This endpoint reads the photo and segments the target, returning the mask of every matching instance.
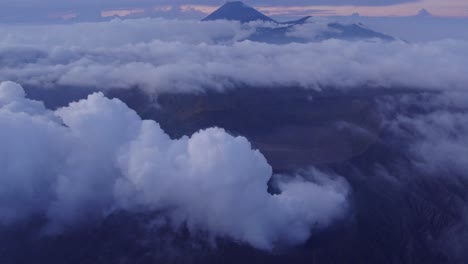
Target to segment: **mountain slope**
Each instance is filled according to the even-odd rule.
[[[371,30],[364,27],[358,24],[352,24],[348,25],[339,23],[328,23],[328,27],[336,30],[334,31],[327,32],[323,34],[323,37],[327,39],[331,38],[352,40],[355,39],[370,39],[375,38],[390,41],[394,40],[394,38],[388,35]]]
[[[298,25],[307,23],[307,22],[311,17],[312,16],[307,16],[302,18],[301,18],[297,20],[289,21],[285,22],[281,22],[281,24],[292,25]]]

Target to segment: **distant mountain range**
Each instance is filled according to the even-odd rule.
[[[293,21],[281,22],[269,17],[252,7],[240,1],[228,2],[202,20],[203,21],[225,20],[238,21],[242,23],[247,23],[255,21],[269,22],[271,25],[257,28],[256,32],[246,38],[253,41],[280,44],[295,42],[305,43],[306,42],[319,41],[331,38],[349,40],[378,39],[389,41],[395,40],[393,37],[365,28],[362,24],[344,24],[336,22],[328,23],[324,25],[317,25],[310,21],[311,17],[309,16]],[[305,31],[300,34],[295,34],[299,26],[304,26]],[[310,30],[309,35],[307,29],[307,25],[311,25],[310,29],[318,28],[316,30]]]

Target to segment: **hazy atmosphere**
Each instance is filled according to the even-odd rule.
[[[0,0],[0,263],[374,263],[467,263],[468,255],[464,247],[468,241],[468,1],[461,0],[356,0],[265,0],[238,2],[187,0],[122,0],[116,1]]]
[[[83,17],[96,18],[100,16],[129,16],[133,15],[148,16],[156,14],[165,14],[173,17],[201,15],[210,13],[226,2],[218,0],[121,0],[117,1],[105,0],[101,1],[81,0],[73,0],[69,1],[53,0],[36,1],[32,0],[2,0],[2,19],[24,19],[27,14],[29,19],[38,18],[56,18],[69,19]],[[303,15],[350,15],[356,12],[362,13],[367,16],[406,16],[415,15],[423,8],[437,16],[448,17],[468,17],[468,3],[463,0],[385,0],[378,1],[374,0],[359,0],[355,1],[345,0],[293,0],[289,1],[277,0],[249,0],[244,2],[255,7],[269,15],[288,15],[292,16]]]

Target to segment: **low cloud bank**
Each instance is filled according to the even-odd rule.
[[[186,226],[192,234],[203,233],[213,237],[226,237],[263,249],[270,249],[279,244],[296,244],[306,241],[313,230],[327,225],[345,214],[349,189],[347,183],[338,176],[331,177],[319,171],[310,171],[306,177],[277,177],[276,184],[282,192],[278,196],[267,193],[267,183],[272,174],[272,169],[259,151],[253,150],[247,139],[230,135],[220,128],[202,130],[189,137],[171,140],[155,121],[143,120],[132,110],[119,100],[106,98],[100,93],[91,94],[88,98],[52,112],[40,102],[27,99],[21,86],[12,82],[2,82],[0,86],[0,193],[0,224],[9,224],[42,214],[49,219],[49,229],[53,231],[103,217],[116,210],[159,211],[169,218],[176,229]]]
[[[423,42],[447,39],[456,39],[468,41],[468,33],[465,29],[468,22],[468,18],[461,18],[439,17],[430,16],[426,17],[417,16],[403,17],[379,17],[357,16],[352,16],[350,17],[336,17],[337,20],[346,23],[362,23],[377,31],[382,32],[401,39],[412,42]]]
[[[424,242],[444,254],[450,263],[463,263],[468,257],[467,253],[461,245],[466,242],[468,231],[468,206],[467,202],[468,164],[467,160],[468,152],[468,91],[457,91],[456,92],[407,94],[383,100],[380,104],[382,110],[387,116],[385,127],[387,134],[386,143],[398,152],[403,154],[403,158],[394,158],[386,160],[383,166],[378,164],[377,176],[389,179],[412,196],[421,196],[420,208],[411,207],[414,215],[429,224],[431,232],[435,232],[436,239],[430,238]],[[440,225],[439,219],[443,219],[444,224]],[[425,229],[424,236],[428,235]]]
[[[388,123],[388,127],[395,137],[406,143],[407,152],[412,163],[426,174],[435,175],[447,180],[453,177],[468,177],[468,165],[466,157],[468,153],[468,93],[464,91],[462,92],[450,92],[437,94],[409,95],[405,96],[397,102],[391,102],[391,104],[383,104],[397,112],[395,118]]]
[[[200,22],[154,19],[131,20],[52,26],[13,26],[0,28],[0,80],[12,80],[29,86],[48,87],[74,86],[99,89],[130,88],[138,87],[150,93],[203,91],[207,89],[222,90],[244,85],[268,87],[285,86],[298,86],[306,88],[322,88],[331,86],[341,88],[368,86],[448,90],[465,89],[468,84],[468,50],[466,41],[447,40],[425,43],[345,41],[333,40],[304,44],[271,45],[246,41],[235,42],[252,33],[259,24],[245,25],[228,21]],[[308,34],[309,30],[302,32],[291,32],[291,34]],[[312,25],[312,31],[318,30]]]
[[[0,32],[2,36],[0,38],[0,45],[5,46],[23,45],[30,46],[46,47],[61,46],[69,47],[102,48],[122,46],[134,43],[149,42],[156,39],[163,41],[183,42],[192,44],[222,42],[232,42],[236,40],[244,38],[253,32],[254,28],[264,24],[256,22],[242,25],[238,22],[232,21],[215,21],[205,22],[189,20],[184,20],[154,19],[147,18],[143,19],[138,19],[124,20],[116,19],[105,22],[94,22],[59,25],[0,25]]]

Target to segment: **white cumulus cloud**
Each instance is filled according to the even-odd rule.
[[[277,183],[282,193],[275,195],[267,193],[267,183],[272,175],[272,169],[260,152],[253,149],[247,139],[230,135],[220,128],[202,130],[192,135],[173,140],[163,131],[155,121],[143,120],[132,110],[119,100],[106,98],[100,93],[91,94],[85,99],[55,111],[46,110],[41,102],[26,99],[22,86],[12,82],[2,82],[0,86],[0,200],[0,223],[9,224],[35,216],[46,216],[49,220],[49,228],[62,228],[103,217],[115,210],[139,210],[163,212],[175,228],[186,225],[192,234],[205,233],[213,237],[225,237],[263,249],[270,249],[279,243],[294,244],[304,242],[315,228],[325,226],[334,220],[344,216],[347,206],[348,186],[342,178],[336,176],[330,177],[319,171],[311,171],[309,177],[278,178]]]

